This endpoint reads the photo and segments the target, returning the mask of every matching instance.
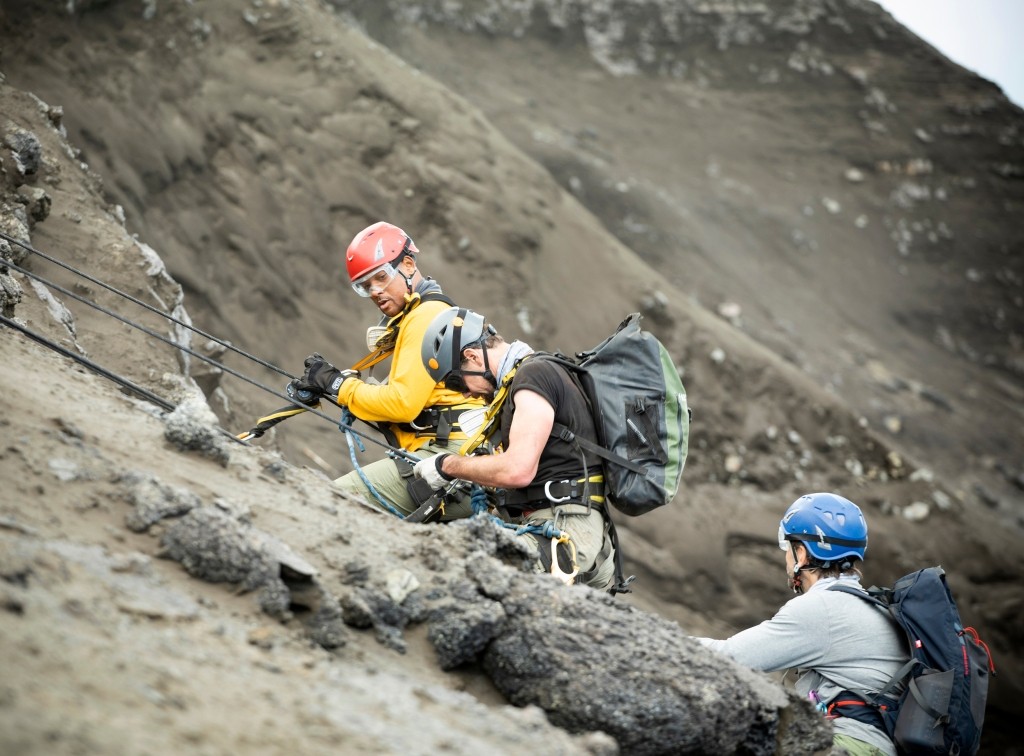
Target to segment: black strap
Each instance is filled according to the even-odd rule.
[[[393,459],[401,478],[408,480],[414,477],[414,463],[410,460],[404,457],[395,456]]]
[[[622,554],[614,522],[606,508],[605,513],[605,519],[607,523],[609,534],[615,555],[615,569],[613,586],[609,589],[609,593],[613,596],[620,593],[631,593],[630,584],[635,581],[636,575],[631,575],[625,578],[622,559]]]
[[[443,446],[447,446],[452,429],[457,427],[458,423],[451,423],[450,418],[452,413],[451,411],[440,413],[435,431],[435,437],[436,443]]]
[[[535,482],[522,489],[507,489],[504,502],[505,506],[517,509],[529,509],[528,504],[537,504],[544,505],[532,508],[540,508],[570,503],[577,503],[589,506],[601,506],[600,502],[592,501],[593,497],[600,497],[604,495],[604,483],[591,481],[585,485],[591,501],[587,502],[582,500],[585,482],[581,479],[559,481]],[[554,502],[548,495],[559,500]]]
[[[643,466],[617,454],[601,445],[590,440],[576,435],[573,431],[563,424],[555,422],[550,435],[568,443],[574,443],[606,460],[631,471],[645,476],[648,470]]]
[[[419,437],[426,436],[435,436],[436,443],[445,446],[449,443],[451,432],[460,428],[457,418],[465,408],[459,410],[453,405],[436,405],[424,409],[411,423],[402,423],[396,425],[403,430],[415,434]]]
[[[830,701],[826,710],[829,716],[841,716],[873,726],[888,734],[880,709],[879,705],[866,700],[861,696],[848,690],[843,690]]]
[[[451,306],[455,306],[455,302],[449,297],[443,293],[435,291],[436,292],[430,292],[424,295],[421,295],[420,300],[421,303],[431,301],[441,301]]]

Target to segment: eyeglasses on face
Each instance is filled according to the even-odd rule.
[[[360,297],[369,297],[375,292],[383,291],[391,282],[397,274],[397,270],[390,262],[385,264],[369,272],[357,279],[352,284],[353,289]]]
[[[454,370],[444,377],[443,382],[444,387],[448,390],[459,393],[468,393],[468,387],[465,381],[462,370]]]
[[[784,529],[780,523],[778,534],[778,540],[779,548],[784,551],[788,551],[790,547],[791,542],[788,537]]]

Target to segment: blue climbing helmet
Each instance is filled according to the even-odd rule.
[[[787,510],[780,523],[778,536],[780,548],[787,550],[792,541],[802,541],[812,558],[827,564],[855,557],[863,561],[867,545],[867,525],[860,508],[851,501],[832,493],[812,493],[798,498]]]

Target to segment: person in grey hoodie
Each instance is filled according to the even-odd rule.
[[[799,498],[789,507],[779,525],[778,542],[785,555],[790,586],[798,595],[781,607],[774,617],[723,640],[696,638],[704,645],[754,669],[766,672],[795,669],[798,675],[793,687],[834,722],[834,753],[847,753],[853,756],[896,756],[896,749],[874,708],[860,705],[836,705],[841,701],[857,700],[881,690],[909,659],[902,632],[883,610],[854,595],[827,589],[838,583],[861,588],[859,564],[863,561],[867,545],[867,524],[858,505],[834,493],[812,493]]]

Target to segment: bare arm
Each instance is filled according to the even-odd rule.
[[[508,447],[500,454],[481,456],[447,456],[443,461],[443,471],[450,476],[498,488],[522,488],[532,482],[536,476],[541,453],[550,435],[554,420],[554,408],[539,394],[526,388],[515,393],[516,406],[510,430]]]

